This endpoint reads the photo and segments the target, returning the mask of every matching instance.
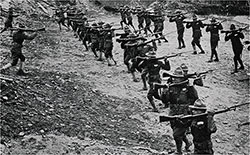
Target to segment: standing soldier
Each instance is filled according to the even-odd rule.
[[[202,36],[201,28],[204,28],[204,26],[202,22],[203,21],[197,20],[197,16],[195,14],[193,17],[193,22],[188,22],[186,26],[187,30],[188,29],[192,27],[193,33],[192,38],[193,36],[193,39],[191,43],[193,47],[194,52],[193,53],[193,54],[197,54],[196,47],[197,46],[199,47],[201,51],[200,54],[205,54],[205,52],[201,46],[200,41],[200,39]]]
[[[17,73],[17,75],[22,75],[22,76],[26,75],[24,71],[23,70],[23,64],[25,60],[25,56],[23,55],[22,50],[24,40],[30,40],[34,39],[37,35],[37,33],[35,32],[29,35],[25,33],[26,32],[21,29],[26,27],[20,23],[19,25],[20,29],[16,32],[13,35],[13,45],[11,49],[12,58],[12,62],[7,64],[6,65],[2,67],[1,71],[3,71],[12,66],[16,66],[18,62],[19,58],[20,60],[20,65],[19,69]]]
[[[175,16],[171,16],[169,20],[171,22],[175,22],[176,24],[178,37],[177,37],[179,45],[178,49],[185,48],[185,45],[183,37],[184,32],[185,28],[183,24],[183,20],[186,18],[182,13],[180,10],[178,10],[174,13],[176,14]]]
[[[156,59],[156,53],[154,52],[150,52],[146,54],[149,58],[145,64],[144,70],[147,74],[148,72],[148,83],[150,88],[149,89],[148,94],[147,92],[147,97],[149,101],[153,108],[154,113],[155,112],[159,112],[155,104],[154,99],[155,91],[153,85],[153,83],[161,83],[161,80],[160,73],[159,73],[161,69],[168,70],[166,71],[170,70],[170,64],[168,60],[166,59],[164,59],[164,64],[163,62]]]
[[[126,17],[125,8],[122,6],[120,6],[119,11],[121,16],[121,20],[120,22],[122,29],[123,27],[123,23],[127,25],[127,21]]]
[[[99,36],[99,41],[98,39],[99,45],[98,49],[99,51],[99,59],[98,57],[97,61],[103,61],[102,56],[104,52],[104,46],[103,48],[104,44],[104,33],[100,33]],[[104,23],[105,22],[99,21],[98,24],[98,29],[100,30],[104,27],[102,27]]]
[[[216,49],[216,48],[218,45],[218,43],[220,39],[219,34],[219,30],[222,30],[223,28],[221,23],[216,23],[216,19],[213,17],[211,20],[211,24],[206,27],[206,32],[210,32],[211,36],[210,38],[211,52],[211,56],[209,61],[207,62],[213,62],[213,55],[214,57],[215,55],[215,59],[214,61],[217,61],[215,62],[219,61],[218,56]]]
[[[239,70],[244,70],[244,66],[242,61],[241,58],[243,47],[243,45],[240,39],[244,39],[244,36],[242,32],[240,31],[235,31],[236,28],[234,24],[231,24],[230,29],[233,32],[226,33],[225,40],[226,41],[231,40],[233,50],[234,54],[234,62],[235,68],[233,72],[231,73],[233,74],[238,72],[238,61],[241,66],[240,66]]]
[[[193,86],[189,86],[187,82],[183,84],[169,87],[168,92],[168,97],[167,97],[165,102],[169,102],[170,110],[169,114],[170,116],[179,115],[187,115],[189,112],[188,105],[193,105],[196,100],[197,98],[198,100],[198,95],[196,90]],[[174,120],[170,122],[172,130],[173,130],[173,135],[176,145],[176,154],[182,154],[182,146],[183,140],[186,145],[185,148],[187,151],[191,145],[191,143],[187,138],[186,133],[189,126],[188,121],[184,121]],[[179,83],[185,81],[186,79],[187,78],[183,77],[185,73],[184,72],[180,67],[177,67],[173,74],[177,76],[172,78],[172,83]]]
[[[152,30],[150,28],[152,22],[150,17],[150,13],[147,11],[146,10],[144,14],[145,22],[145,30],[144,28],[146,36],[148,34],[147,30],[148,31],[152,34],[153,34]]]
[[[135,28],[133,24],[133,19],[131,11],[129,7],[127,5],[125,8],[125,12],[127,21],[127,25],[132,27],[134,30],[135,32]]]
[[[143,25],[145,19],[144,16],[144,8],[140,7],[139,7],[137,11],[138,23],[138,27],[139,31],[141,28],[142,30],[144,26]]]
[[[99,31],[97,29],[97,25],[98,27],[97,23],[93,23],[91,28],[89,28],[90,37],[91,43],[91,49],[94,54],[97,59],[98,57],[96,52],[99,48]]]
[[[14,8],[10,7],[8,12],[8,16],[6,21],[5,21],[3,30],[0,32],[1,33],[5,31],[9,28],[13,28],[12,24],[13,20],[13,17],[17,17],[19,15],[13,15],[13,9]],[[12,29],[11,31],[11,36],[12,34]]]
[[[205,116],[199,117],[191,121],[191,133],[193,137],[194,149],[194,154],[198,154],[203,155],[203,154],[212,155],[214,154],[214,152],[212,148],[211,134],[216,132],[217,130],[217,128],[215,122],[213,118],[213,115],[210,111],[207,116]],[[206,105],[199,99],[197,99],[194,104],[195,105],[190,105],[189,108],[191,109],[191,113],[194,115],[196,115],[204,113],[207,111]]]
[[[109,24],[105,24],[104,27],[103,34],[104,32],[103,36],[104,34],[104,50],[105,58],[107,59],[108,65],[109,66],[111,66],[111,64],[110,60],[112,59],[115,63],[116,65],[116,62],[114,61],[112,52],[113,48],[113,43],[112,39],[114,36],[114,31],[112,30],[111,29],[112,26]]]
[[[154,23],[155,28],[154,29],[155,37],[158,38],[158,34],[162,39],[164,39],[165,42],[168,42],[168,40],[164,37],[163,32],[164,28],[164,24],[165,18],[164,14],[162,14],[161,10],[157,10],[154,15],[151,15],[151,19]],[[162,41],[158,40],[159,43],[162,43],[160,42]]]

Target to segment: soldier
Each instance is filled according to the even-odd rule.
[[[183,37],[184,32],[185,28],[183,24],[183,20],[186,18],[182,13],[180,10],[178,10],[175,12],[176,16],[174,16],[170,17],[169,22],[175,22],[176,24],[178,37],[177,37],[179,45],[178,49],[185,48],[185,43]]]
[[[104,46],[103,48],[104,44],[104,33],[101,34],[100,32],[99,36],[99,40],[98,38],[99,42],[98,40],[99,44],[99,48],[98,46],[99,54],[99,59],[98,57],[97,61],[103,61],[102,56],[104,52]],[[106,23],[102,21],[99,21],[98,24],[99,29],[101,30],[103,27],[102,26]]]
[[[192,27],[193,33],[192,38],[193,36],[193,39],[191,43],[193,47],[193,51],[194,50],[193,54],[197,54],[196,47],[197,46],[199,47],[201,51],[200,54],[205,54],[205,52],[202,48],[200,42],[200,38],[202,37],[201,28],[205,27],[204,26],[202,22],[203,21],[197,20],[197,16],[195,14],[193,17],[193,22],[188,22],[186,26],[187,30],[188,29]]]
[[[233,31],[233,30],[237,29],[236,28],[234,24],[231,24],[230,29],[231,30],[232,30],[232,32],[230,33],[226,33],[225,40],[226,41],[231,40],[233,50],[234,54],[234,62],[235,68],[233,72],[231,73],[233,74],[238,72],[238,61],[241,66],[240,66],[239,70],[244,70],[244,66],[242,61],[241,58],[243,47],[243,45],[240,39],[244,39],[244,34],[242,32],[238,31]]]
[[[110,61],[111,59],[116,63],[113,58],[112,49],[113,51],[113,43],[112,39],[114,36],[114,31],[112,30],[111,29],[112,26],[109,24],[105,24],[104,27],[105,30],[103,31],[104,35],[103,33],[104,37],[104,50],[105,58],[106,58],[108,62],[108,66],[112,66],[111,65]]]
[[[158,38],[158,34],[162,39],[164,39],[165,42],[169,42],[168,41],[164,36],[163,34],[164,26],[165,17],[159,9],[154,15],[150,15],[151,17],[151,19],[154,23],[155,28],[154,29],[155,37]],[[161,43],[160,39],[159,41],[158,39],[158,43]]]
[[[138,29],[143,29],[144,26],[143,25],[145,19],[144,16],[144,9],[141,7],[139,7],[137,12],[138,22]]]
[[[166,97],[166,102],[169,102],[170,110],[169,114],[170,116],[179,115],[187,115],[189,112],[188,105],[193,105],[196,99],[198,99],[198,95],[196,90],[193,86],[189,86],[187,82],[185,84],[169,87],[168,92],[168,97]],[[187,151],[191,145],[191,143],[187,138],[186,134],[188,127],[189,127],[188,122],[184,121],[175,120],[170,122],[172,130],[173,130],[173,135],[176,145],[176,154],[182,154],[182,146],[183,140],[186,145],[185,148]],[[174,75],[179,76],[181,77],[173,77],[172,80],[173,83],[178,83],[182,82],[186,80],[183,76],[185,74],[181,68],[179,67],[178,66],[174,72]]]
[[[213,118],[213,113],[209,112],[208,111],[208,115],[206,116],[199,117],[191,121],[191,133],[193,137],[194,149],[194,154],[198,155],[199,154],[201,155],[206,154],[213,155],[214,153],[213,149],[212,148],[211,134],[216,132],[217,130],[217,128],[215,122]],[[197,99],[194,104],[189,106],[193,115],[201,114],[206,112],[207,110],[206,106],[201,99]]]
[[[129,26],[133,26],[132,27],[134,30],[135,32],[135,28],[133,24],[133,19],[132,14],[128,6],[125,7],[125,11],[127,22],[128,27]]]
[[[61,30],[61,24],[66,27],[67,27],[69,31],[69,27],[65,24],[66,17],[65,19],[65,13],[62,7],[60,7],[59,10],[56,10],[55,14],[57,17],[57,22],[59,26],[60,32]]]
[[[5,21],[3,30],[0,32],[1,33],[5,31],[9,28],[13,28],[12,24],[13,20],[13,17],[17,17],[19,15],[13,15],[13,9],[14,8],[10,7],[8,12],[8,16],[6,21]],[[12,31],[13,33],[12,29],[10,34],[12,35]]]
[[[7,64],[6,65],[2,67],[1,71],[3,71],[3,72],[8,68],[12,66],[16,66],[18,62],[19,58],[20,60],[20,64],[19,69],[17,73],[17,75],[26,75],[26,74],[23,70],[23,64],[25,60],[25,56],[23,55],[22,50],[24,40],[30,40],[34,39],[37,35],[37,33],[35,32],[29,35],[25,33],[26,32],[22,30],[22,28],[25,28],[25,26],[20,23],[19,22],[19,26],[21,29],[20,29],[16,32],[13,35],[13,45],[11,49],[12,58],[12,62]]]
[[[91,44],[91,49],[94,54],[97,59],[98,57],[98,56],[96,52],[99,48],[99,31],[95,28],[98,26],[97,23],[93,23],[92,26],[94,28],[89,28],[90,30],[89,29]]]
[[[163,62],[156,59],[150,59],[152,58],[156,58],[155,53],[156,52],[150,52],[146,54],[149,58],[145,64],[145,68],[144,66],[145,72],[149,73],[148,74],[148,83],[150,87],[148,93],[147,92],[147,97],[149,101],[153,108],[154,113],[155,112],[159,112],[155,105],[154,100],[155,93],[156,93],[153,86],[153,83],[161,83],[161,80],[160,73],[159,73],[161,69],[166,70],[170,70],[170,64],[168,60],[166,59],[164,59],[164,64]]]
[[[150,30],[151,23],[151,19],[150,14],[147,10],[144,15],[145,21],[145,33],[147,36],[148,32],[146,31],[149,31],[152,35],[153,33],[151,29]]]
[[[223,28],[221,23],[216,24],[216,19],[213,17],[211,20],[211,25],[208,25],[206,28],[206,32],[210,32],[211,36],[210,38],[211,52],[211,56],[209,61],[207,62],[213,62],[213,56],[215,56],[215,60],[214,61],[218,62],[219,60],[218,55],[216,49],[216,48],[218,45],[218,43],[220,39],[219,34],[219,30],[222,30]]]
[[[127,18],[126,20],[127,16],[126,18],[125,8],[122,6],[120,6],[119,10],[121,17],[121,21],[120,22],[122,29],[123,27],[123,23],[127,25]]]

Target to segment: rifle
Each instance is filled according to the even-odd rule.
[[[208,23],[203,23],[204,26],[209,26],[218,25],[228,20],[225,20],[227,19],[223,20],[219,22],[207,24]]]
[[[122,28],[113,28],[109,29],[102,29],[99,31],[109,31],[122,30]]]
[[[239,28],[235,30],[222,30],[221,33],[234,33],[239,32],[248,28],[250,26],[244,26],[246,27]]]
[[[183,53],[179,53],[177,54],[170,55],[168,56],[164,56],[156,58],[143,57],[139,57],[139,56],[136,58],[143,60],[158,60],[170,58],[178,56],[182,54]]]
[[[171,15],[167,15],[167,17],[171,18],[176,17],[180,15],[185,15],[189,13],[190,12],[186,12],[186,13],[175,14]]]
[[[18,31],[18,30],[30,32],[43,31],[45,31],[45,27],[36,29],[24,28],[10,28],[11,30]]]
[[[131,44],[125,44],[125,46],[133,47],[137,46],[136,47],[144,46],[147,45],[147,44],[155,41],[158,40],[163,39],[161,38],[155,38],[157,39],[152,39],[148,41],[138,44],[137,43],[133,44],[129,45]],[[147,57],[146,57],[147,59],[149,58]]]
[[[196,21],[185,21],[184,19],[183,23],[194,23],[207,20],[207,18],[203,18],[205,19],[201,19]]]
[[[165,72],[164,74],[163,72],[163,77],[167,77],[180,78],[192,78],[194,76],[198,76],[212,72],[214,70],[209,70],[205,71],[198,73],[197,72],[191,73],[184,75],[173,75]]]
[[[199,114],[193,115],[188,115],[182,116],[184,115],[168,116],[159,116],[160,122],[163,122],[175,120],[177,119],[184,120],[197,119],[195,118],[203,117],[208,115],[210,114],[206,112],[206,113]],[[227,112],[229,111],[236,110],[236,108],[241,106],[250,104],[250,102],[245,102],[247,103],[244,103],[232,106],[225,109],[216,111],[212,113],[214,115]]]
[[[135,38],[118,38],[117,41],[124,41],[125,42],[138,40],[142,39],[146,39],[144,38],[145,37],[139,36]],[[122,35],[121,33],[120,35]]]

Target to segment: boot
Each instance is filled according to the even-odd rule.
[[[244,70],[244,66],[242,66],[238,69],[240,70]]]
[[[176,149],[177,149],[175,153],[175,154],[180,155],[182,155],[182,140],[175,140],[176,144]]]
[[[158,112],[159,114],[159,112],[155,105],[154,101],[150,101],[150,105],[151,104],[153,108],[153,112]]]

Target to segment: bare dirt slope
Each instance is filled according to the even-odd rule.
[[[86,51],[80,41],[74,37],[72,31],[59,31],[56,23],[49,23],[47,27],[47,31],[39,35],[34,41],[27,42],[23,52],[27,57],[27,70],[31,74],[14,86],[22,85],[23,94],[26,98],[17,105],[10,104],[1,106],[5,108],[1,113],[14,108],[21,108],[25,107],[29,110],[23,110],[23,114],[11,119],[16,121],[18,127],[12,132],[17,135],[10,141],[6,142],[7,146],[1,145],[5,154],[23,155],[28,154],[67,154],[156,154],[172,152],[174,145],[171,130],[168,123],[158,124],[158,114],[151,112],[150,106],[146,98],[146,92],[141,90],[142,86],[141,82],[136,83],[132,81],[131,75],[126,72],[126,68],[123,62],[123,52],[115,41],[114,52],[114,57],[118,62],[117,66],[108,67],[106,62],[96,61],[91,51]],[[206,51],[206,55],[192,55],[191,49],[191,30],[186,30],[185,37],[187,48],[178,51],[175,28],[175,24],[169,23],[166,19],[165,26],[165,33],[173,32],[167,36],[169,43],[163,43],[158,47],[157,55],[162,56],[184,51],[190,51],[178,57],[169,59],[173,70],[182,63],[186,63],[191,72],[213,69],[212,73],[206,76],[205,85],[210,88],[196,87],[199,93],[200,98],[204,98],[210,109],[215,110],[220,109],[240,103],[249,101],[249,81],[238,82],[238,80],[246,78],[249,71],[249,51],[244,49],[242,58],[247,69],[236,74],[230,74],[233,68],[233,54],[230,42],[225,42],[222,34],[218,50],[220,62],[216,63],[206,63],[210,56],[209,34],[203,31],[202,45]],[[213,136],[214,149],[216,154],[249,154],[249,125],[238,128],[238,124],[249,121],[249,107],[245,106],[234,111],[214,116],[219,130]],[[5,55],[9,52],[10,38],[1,36],[1,55]],[[97,20],[118,23],[120,17],[99,15]],[[226,30],[233,21],[240,26],[245,24],[230,20],[222,24]],[[161,108],[160,102],[156,102],[162,114],[167,114],[168,109]],[[244,22],[248,17],[241,17],[240,21]],[[13,76],[14,68],[7,74]],[[245,33],[247,41],[250,35]],[[1,62],[7,64],[7,59]],[[24,122],[21,124],[17,117]],[[34,106],[33,111],[29,108]]]

